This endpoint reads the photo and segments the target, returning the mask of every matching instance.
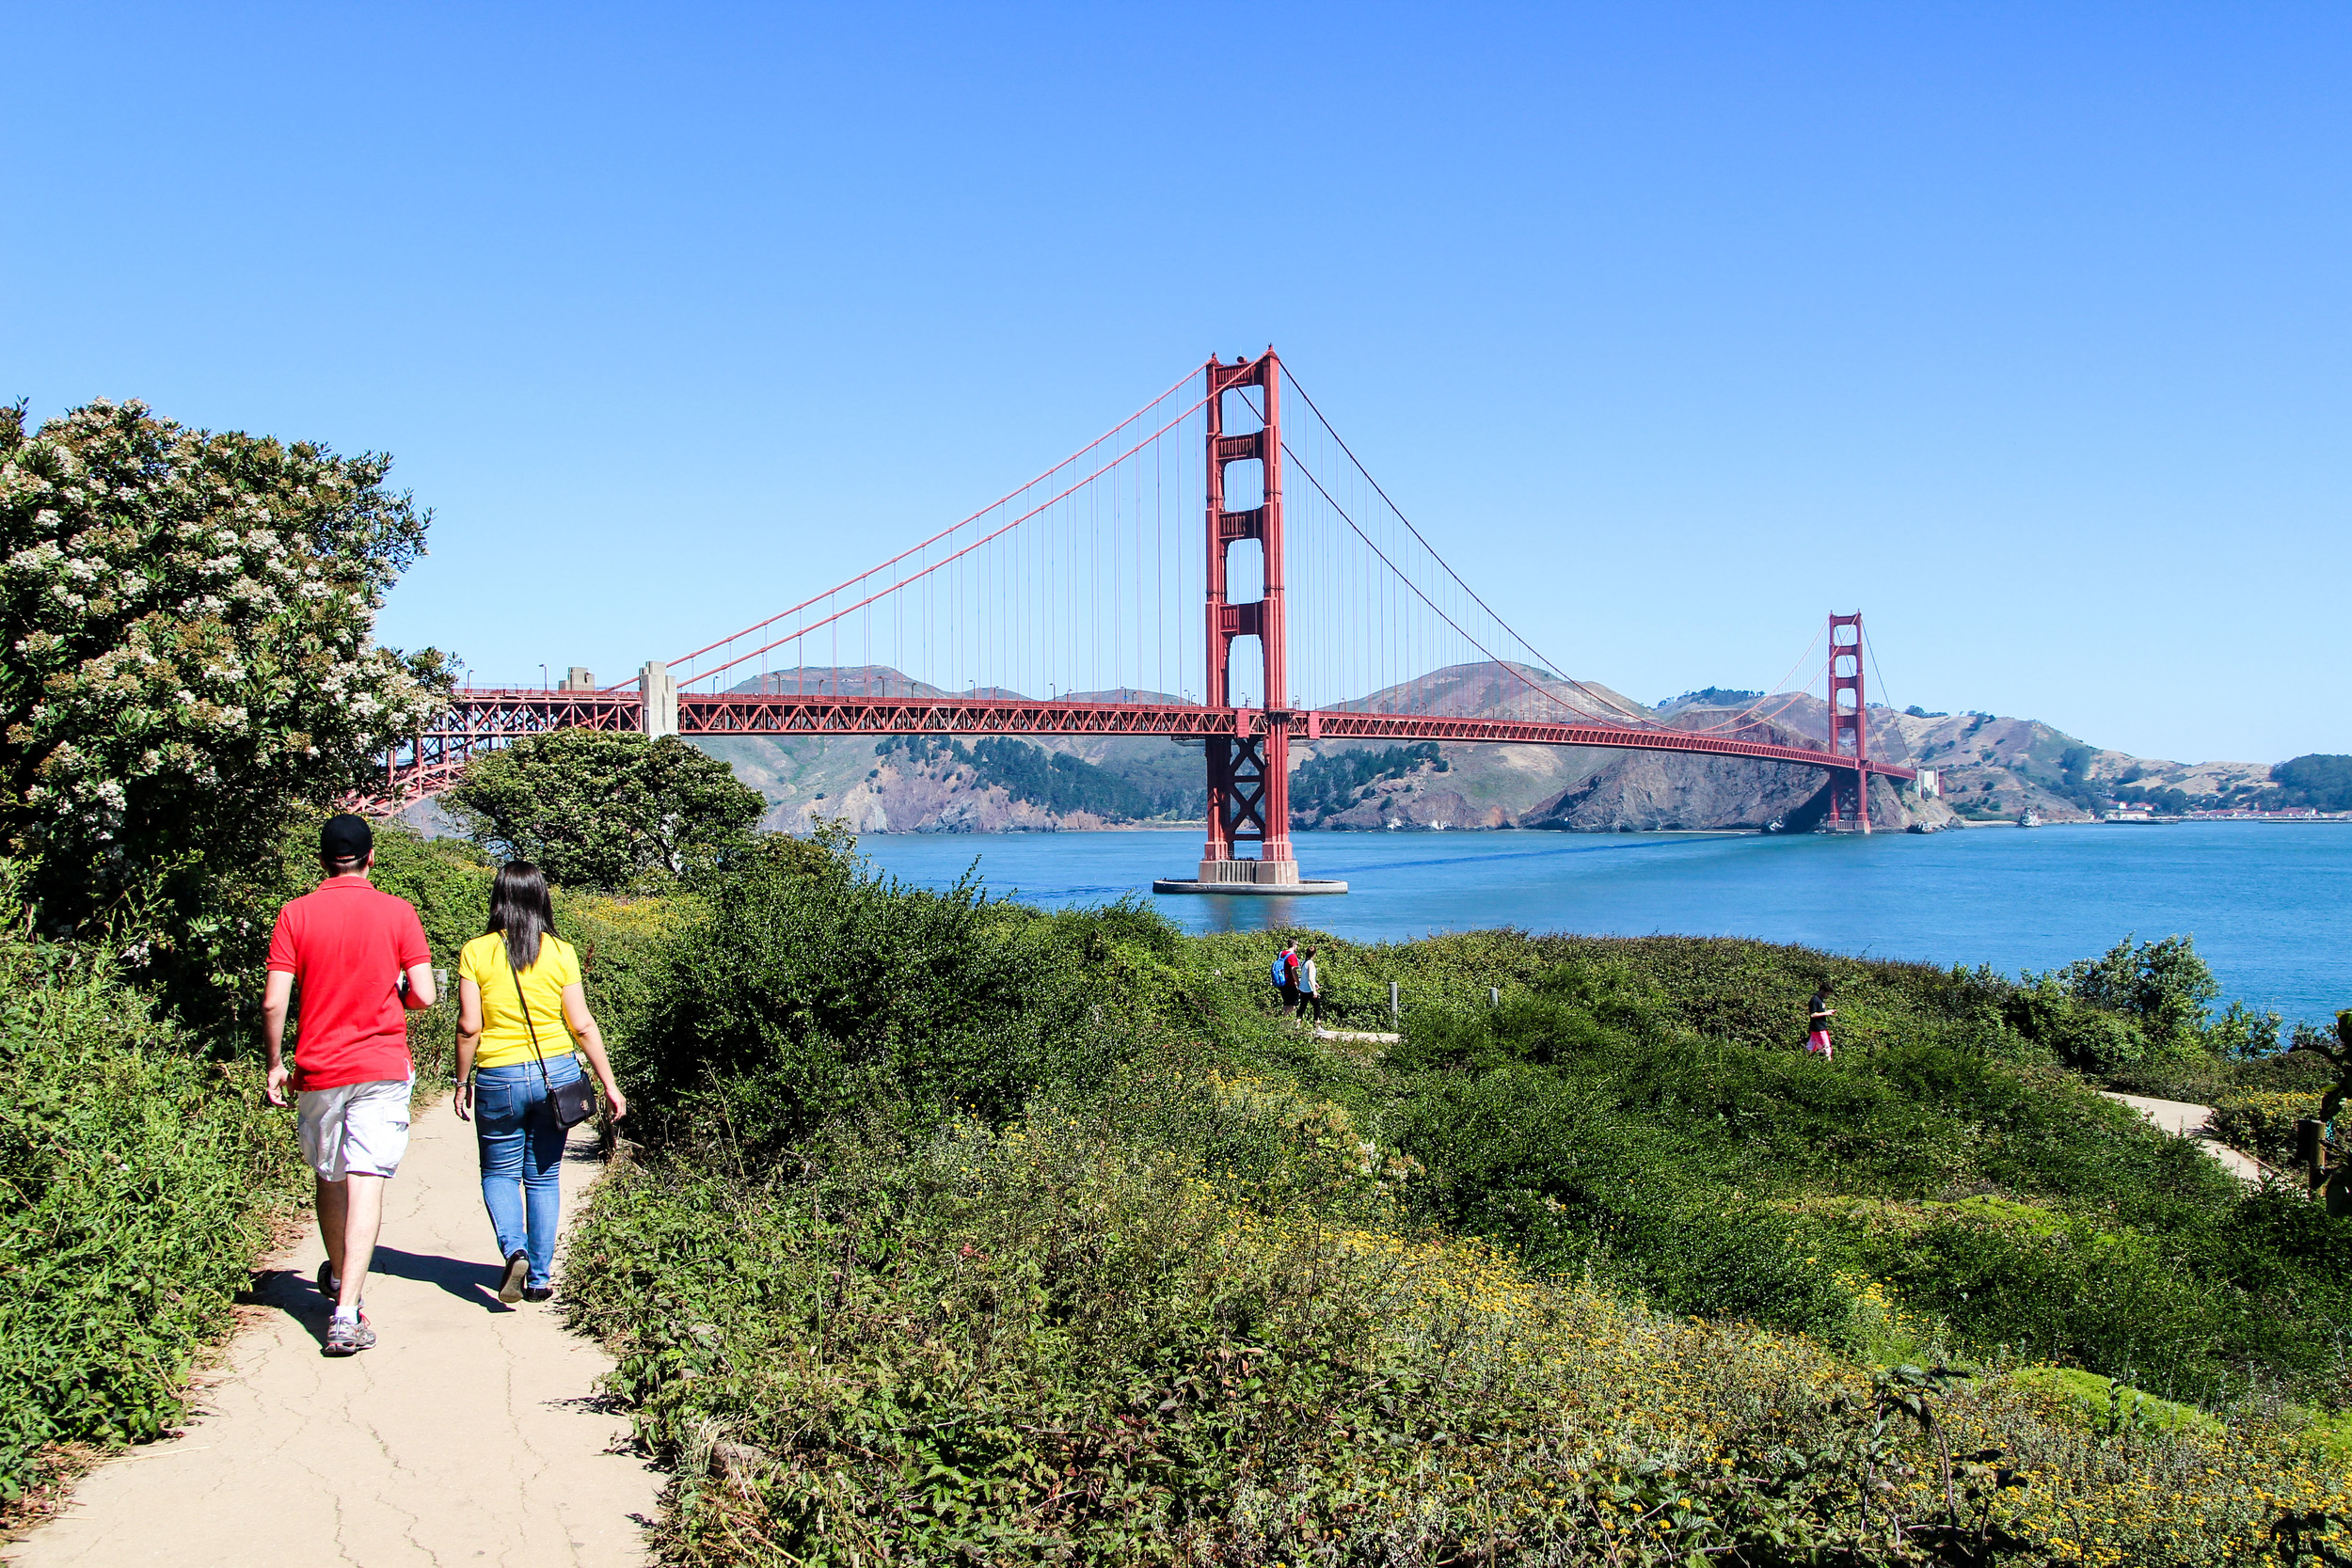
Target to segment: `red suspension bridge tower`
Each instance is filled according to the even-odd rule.
[[[1867,732],[1863,668],[1862,616],[1859,612],[1829,616],[1828,696],[1829,750],[1833,756],[1851,759],[1851,770],[1834,768],[1830,773],[1828,824],[1841,828],[1849,816],[1861,833],[1869,834]]]
[[[1206,366],[1206,571],[1205,704],[1212,708],[1231,708],[1233,642],[1248,636],[1258,639],[1262,664],[1263,728],[1237,726],[1237,734],[1206,740],[1207,832],[1197,880],[1203,887],[1280,888],[1291,892],[1343,892],[1344,883],[1301,882],[1289,837],[1288,748],[1293,715],[1288,691],[1284,611],[1279,360],[1271,348],[1254,359],[1238,359],[1231,367],[1213,360]],[[1255,602],[1232,603],[1228,596],[1232,547],[1255,540],[1263,557],[1263,594]],[[1229,468],[1255,463],[1258,504],[1233,509]],[[1255,388],[1261,400],[1237,399],[1256,419],[1257,429],[1227,433],[1228,394]],[[1234,850],[1245,842],[1260,846],[1257,860],[1239,859]]]

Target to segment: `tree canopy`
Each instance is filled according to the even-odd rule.
[[[737,781],[728,767],[675,736],[650,740],[639,735],[567,729],[533,736],[475,759],[441,801],[475,843],[496,854],[535,862],[552,881],[575,888],[623,890],[706,870],[742,847],[767,806],[762,795]]]
[[[204,882],[266,859],[294,810],[349,789],[392,742],[415,731],[446,695],[442,657],[374,647],[371,629],[386,591],[422,552],[429,515],[382,484],[390,460],[375,453],[343,459],[321,445],[191,429],[151,414],[143,404],[97,402],[27,429],[23,406],[0,407],[0,842],[29,863],[46,921],[75,926],[118,906],[126,895],[201,898]]]
[[[2332,754],[2308,754],[2273,766],[2271,780],[2282,789],[2284,804],[2329,810],[2352,809],[2352,756]]]

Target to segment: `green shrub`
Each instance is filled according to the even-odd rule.
[[[2352,1228],[2290,1191],[2247,1194],[2193,1144],[2158,1133],[2059,1065],[2067,1030],[2112,1031],[2117,1016],[1976,974],[1733,942],[1548,939],[1493,931],[1376,948],[1316,940],[1336,987],[1384,1006],[1388,979],[1405,989],[1404,1037],[1392,1047],[1322,1043],[1273,1009],[1262,936],[1184,939],[1132,906],[1052,914],[894,886],[832,846],[775,845],[695,907],[626,906],[606,912],[665,923],[628,1059],[657,1125],[648,1171],[604,1199],[574,1256],[576,1301],[628,1353],[620,1381],[650,1443],[682,1472],[667,1546],[679,1561],[844,1560],[880,1551],[943,1560],[1571,1560],[1607,1540],[1592,1457],[1647,1499],[1660,1537],[1616,1550],[1764,1562],[1891,1560],[1820,1488],[1923,1388],[1962,1433],[2031,1460],[2037,1491],[1967,1544],[1921,1528],[1963,1560],[2235,1560],[2294,1505],[2331,1509],[2342,1471],[2296,1471],[2334,1429],[2278,1402],[2348,1402],[2331,1324],[2352,1319]],[[2215,1421],[2098,1431],[2050,1380],[1972,1384],[1826,1355],[1833,1344],[1887,1363],[1944,1353],[2062,1362],[2210,1407]],[[1429,1336],[1444,1314],[1399,1283],[1405,1256],[1437,1258],[1575,1333],[1576,1367],[1519,1338],[1502,1355],[1553,1369],[1541,1393],[1467,1341]],[[1686,1449],[1608,1420],[1697,1408],[1686,1374],[1717,1391],[1701,1493]],[[1752,1353],[1802,1342],[1825,1379],[1750,1404]],[[1825,974],[1838,982],[1840,1053],[1833,1064],[1801,1052],[1804,1001]],[[1196,1413],[1168,1389],[1248,1357],[1252,1402]]]
[[[195,1355],[231,1327],[230,1303],[269,1236],[269,1214],[299,1178],[290,1120],[261,1106],[258,1075],[247,1062],[211,1062],[198,1040],[152,1016],[149,1001],[121,981],[110,953],[92,945],[39,943],[9,936],[0,944],[0,1497],[14,1497],[37,1473],[43,1447],[55,1443],[116,1444],[151,1439],[183,1415],[183,1390]]]
[[[708,917],[686,925],[654,984],[660,995],[626,1045],[626,1073],[647,1090],[652,1137],[721,1130],[741,1148],[771,1151],[832,1119],[885,1106],[923,1120],[964,1105],[1002,1116],[1041,1085],[1101,1083],[1158,1000],[1152,950],[1166,931],[1136,908],[1048,916],[986,901],[970,877],[944,892],[910,888],[877,875],[839,846],[770,837],[712,882]]]
[[[680,1565],[943,1562],[1541,1564],[2129,1562],[2155,1566],[2251,1561],[2291,1528],[2312,1548],[2344,1549],[2352,1476],[2306,1459],[2286,1422],[2150,1419],[2099,1431],[2071,1389],[1902,1367],[1872,1374],[1800,1338],[1645,1310],[1582,1283],[1541,1281],[1485,1246],[1300,1206],[1261,1210],[1185,1151],[1128,1135],[1126,1121],[1038,1106],[999,1131],[954,1119],[923,1135],[820,1140],[757,1179],[666,1164],[628,1168],[608,1184],[566,1255],[565,1300],[620,1355],[611,1387],[631,1405],[639,1436],[675,1475],[659,1544]]]
[[[2217,1099],[2207,1128],[2219,1141],[2282,1170],[2296,1164],[2296,1121],[2317,1117],[2322,1098],[2321,1094],[2291,1091],[2239,1090]]]
[[[1613,1114],[1604,1097],[1549,1072],[1506,1068],[1469,1081],[1439,1076],[1424,1082],[1413,1101],[1403,1147],[1430,1171],[1423,1205],[1430,1217],[1453,1228],[1508,1244],[1536,1268],[1564,1275],[1589,1270],[1650,1297],[1668,1309],[1763,1322],[1816,1332],[1829,1332],[1848,1315],[1849,1295],[1796,1224],[1765,1205],[1742,1202],[1679,1168],[1671,1138]]]

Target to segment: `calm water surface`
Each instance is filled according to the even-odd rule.
[[[1300,832],[1294,841],[1306,876],[1346,879],[1353,890],[1342,897],[1151,896],[1152,877],[1190,874],[1199,855],[1199,831],[1042,834],[866,835],[860,847],[881,868],[917,884],[949,883],[975,861],[992,892],[1051,906],[1095,903],[1141,893],[1183,928],[1196,932],[1304,926],[1358,941],[1409,939],[1438,931],[1496,926],[1587,934],[1736,934],[1879,957],[2042,969],[2103,951],[2124,937],[2191,933],[2230,996],[2296,1018],[2322,1020],[2352,1003],[2352,906],[2343,895],[2352,865],[2352,825],[2214,823],[2169,826],[1992,828],[1931,835],[1814,836],[1642,834]]]

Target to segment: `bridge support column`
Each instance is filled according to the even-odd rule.
[[[1862,834],[1869,834],[1867,747],[1862,615],[1859,611],[1850,615],[1830,614],[1828,675],[1829,749],[1834,755],[1851,759],[1852,772],[1850,784],[1841,770],[1832,770],[1829,821],[1834,828],[1843,828],[1840,806],[1851,798],[1854,824]]]
[[[1229,365],[1212,359],[1206,367],[1206,705],[1234,713],[1235,736],[1209,739],[1204,749],[1207,788],[1207,832],[1196,881],[1157,881],[1157,891],[1236,891],[1344,892],[1344,882],[1301,880],[1288,832],[1288,745],[1293,714],[1287,682],[1283,565],[1279,360],[1270,347],[1263,355]],[[1231,687],[1232,644],[1242,636],[1260,640],[1263,710],[1254,715],[1232,707]],[[1263,554],[1263,594],[1258,601],[1235,604],[1227,598],[1229,551],[1243,540],[1257,540]],[[1246,388],[1258,390],[1259,427],[1230,435],[1225,428],[1226,394]],[[1229,507],[1227,470],[1232,464],[1257,463],[1261,494],[1255,506]],[[1237,858],[1239,846],[1254,842],[1260,849],[1255,861]]]
[[[678,684],[662,661],[649,661],[641,668],[640,684],[643,732],[651,739],[678,734]]]

